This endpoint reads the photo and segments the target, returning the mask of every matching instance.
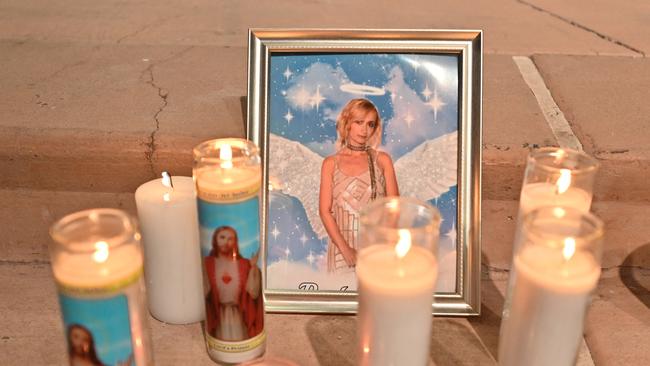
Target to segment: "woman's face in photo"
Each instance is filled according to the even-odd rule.
[[[377,125],[377,113],[374,111],[366,111],[358,109],[353,112],[349,122],[349,126],[348,139],[351,145],[356,146],[365,146],[369,138],[372,136],[376,129]]]
[[[70,340],[73,350],[75,354],[84,354],[88,353],[89,349],[90,341],[90,336],[85,330],[76,327],[71,330],[70,335]]]
[[[229,255],[232,253],[235,243],[235,236],[232,230],[226,229],[220,231],[217,235],[217,245],[219,253],[223,255]]]

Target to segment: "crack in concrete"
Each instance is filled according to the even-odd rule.
[[[169,91],[167,91],[156,83],[153,70],[155,66],[161,65],[176,58],[180,57],[195,47],[193,46],[189,46],[174,54],[169,57],[158,62],[150,64],[141,74],[141,79],[144,79],[144,75],[148,73],[148,77],[145,83],[156,89],[158,96],[162,101],[162,103],[158,109],[154,114],[153,118],[155,123],[155,127],[149,136],[149,140],[144,145],[148,148],[145,152],[145,157],[149,164],[152,176],[157,176],[154,160],[156,152],[156,135],[160,128],[160,122],[159,117],[168,104]]]
[[[123,41],[128,38],[133,37],[155,26],[158,26],[170,20],[181,17],[181,15],[177,15],[175,16],[161,19],[153,22],[149,24],[147,24],[133,32],[126,35],[120,38],[116,41],[116,44],[120,44]]]
[[[528,6],[536,10],[561,20],[575,27],[593,34],[606,41],[617,45],[625,48],[644,57],[647,55],[642,51],[621,41],[618,40],[611,37],[572,20],[530,3],[523,0],[516,0],[520,3]]]
[[[156,152],[156,145],[155,136],[160,128],[160,124],[159,115],[161,114],[168,104],[168,93],[162,87],[158,86],[155,82],[153,71],[154,64],[152,64],[145,70],[149,75],[149,80],[145,82],[156,89],[159,97],[162,99],[162,103],[158,110],[154,114],[153,118],[155,122],[155,129],[149,134],[149,141],[145,144],[147,147],[147,151],[145,151],[145,157],[149,163],[152,175],[156,175],[154,163],[154,156]]]

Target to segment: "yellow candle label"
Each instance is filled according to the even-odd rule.
[[[231,203],[244,201],[258,195],[260,189],[260,185],[256,183],[247,187],[243,187],[238,190],[227,191],[209,190],[199,184],[197,194],[199,198],[205,201],[216,203]]]
[[[263,332],[254,337],[240,342],[228,342],[217,339],[212,337],[208,334],[206,336],[209,349],[215,350],[220,352],[233,353],[240,353],[249,351],[254,349],[258,347],[264,343],[266,339],[266,331],[261,331]]]
[[[63,294],[78,296],[99,296],[117,292],[137,282],[142,277],[143,269],[141,266],[140,268],[128,276],[114,282],[99,286],[91,284],[72,284],[56,281],[59,292]]]

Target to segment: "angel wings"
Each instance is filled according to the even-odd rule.
[[[293,141],[271,133],[269,139],[269,177],[271,188],[271,195],[279,192],[295,197],[302,203],[311,227],[320,239],[325,238],[327,234],[319,216],[319,200],[320,172],[323,158],[299,142]],[[394,164],[400,195],[415,197],[424,201],[435,199],[457,184],[457,132],[453,132],[434,139],[425,141],[415,148],[398,159]]]

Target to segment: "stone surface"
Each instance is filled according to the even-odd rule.
[[[0,87],[0,109],[3,115],[0,125],[0,170],[4,172],[0,177],[0,186],[75,191],[133,192],[138,185],[157,176],[165,169],[177,174],[191,175],[191,148],[205,139],[228,136],[244,136],[241,96],[246,89],[245,49],[224,49],[217,47],[159,46],[151,47],[103,45],[97,47],[37,42],[5,42],[0,42],[0,77],[7,82]],[[233,72],[231,65],[240,65],[237,72]]]
[[[605,200],[627,200],[650,201],[650,192],[647,188],[647,182],[650,175],[650,149],[648,145],[650,131],[647,127],[650,108],[642,91],[650,89],[650,60],[645,58],[594,57],[572,56],[535,56],[534,60],[559,107],[563,112],[583,145],[586,152],[598,158],[602,165],[598,175],[597,198]]]
[[[140,184],[157,176],[163,169],[179,175],[191,175],[191,148],[205,139],[227,136],[245,136],[244,112],[246,85],[245,48],[195,47],[128,47],[105,45],[99,48],[69,46],[59,49],[48,44],[29,42],[21,45],[0,43],[11,55],[17,49],[25,55],[41,54],[53,59],[63,59],[49,72],[40,71],[37,64],[21,70],[18,59],[11,58],[11,66],[5,74],[11,82],[11,88],[0,89],[7,119],[0,121],[0,168],[7,173],[0,176],[0,186],[80,191],[131,192]],[[485,59],[484,142],[484,197],[488,199],[517,199],[522,179],[521,172],[529,149],[536,146],[554,145],[555,141],[510,56],[487,55]],[[53,110],[34,101],[35,95],[45,95],[47,90],[63,98],[61,104]],[[101,85],[79,93],[85,86],[86,80],[94,80]],[[63,61],[65,52],[80,53],[71,61]],[[123,87],[109,82],[110,78],[127,80]],[[121,95],[122,88],[140,90],[135,94]],[[102,62],[95,68],[85,58],[94,58]],[[145,103],[132,103],[134,98]],[[90,104],[98,108],[86,108]]]
[[[13,295],[0,297],[0,322],[3,326],[0,337],[0,364],[7,365],[60,364],[66,363],[65,342],[55,288],[49,265],[45,263],[12,263],[0,262],[0,293]],[[356,319],[352,316],[266,314],[266,328],[268,332],[267,356],[288,358],[302,366],[321,365],[356,365]],[[495,365],[493,360],[480,337],[469,324],[467,319],[457,318],[434,318],[431,351],[431,358],[437,366],[468,365]],[[149,317],[156,364],[163,365],[195,364],[200,365],[213,364],[207,356],[200,324],[172,325],[162,323]]]
[[[524,0],[520,2],[531,4],[540,11],[550,15],[560,17],[568,22],[572,22],[582,28],[592,32],[602,38],[607,38],[620,43],[636,53],[648,55],[650,51],[650,41],[646,35],[650,32],[650,27],[647,20],[647,15],[650,11],[650,4],[643,0],[634,0],[618,3],[614,7],[608,0],[581,0],[568,2],[560,0]]]
[[[408,6],[384,0],[374,4],[337,0],[257,2],[250,0],[240,2],[197,0],[180,2],[147,0],[135,3],[131,2],[108,1],[91,7],[82,1],[42,3],[34,0],[24,1],[13,0],[4,2],[0,8],[0,33],[4,39],[103,44],[131,44],[216,45],[240,47],[247,44],[247,31],[249,27],[322,28],[414,28],[483,29],[486,33],[486,51],[492,53],[523,54],[546,53],[634,55],[632,51],[518,2],[507,0],[489,2],[455,1],[430,2],[418,0],[410,2]],[[544,29],[544,37],[539,36],[539,29]],[[644,24],[640,18],[635,24]]]
[[[89,208],[102,207],[123,209],[132,214],[136,214],[135,205],[133,194],[73,192],[15,190],[0,190],[0,201],[4,203],[0,208],[0,221],[4,223],[12,223],[2,225],[0,240],[0,262],[17,263],[44,262],[49,261],[48,245],[51,240],[49,236],[49,228],[57,220],[70,213]]]
[[[650,364],[650,351],[647,346],[647,342],[650,336],[650,271],[647,266],[645,268],[633,267],[622,268],[618,270],[608,271],[603,274],[589,311],[586,322],[586,339],[596,365],[645,365]],[[650,255],[650,245],[646,245],[641,249],[646,256]]]
[[[483,129],[483,199],[518,199],[523,177],[523,172],[530,149],[543,146],[557,146],[556,140],[542,114],[534,96],[523,79],[511,56],[486,55],[484,62]]]

